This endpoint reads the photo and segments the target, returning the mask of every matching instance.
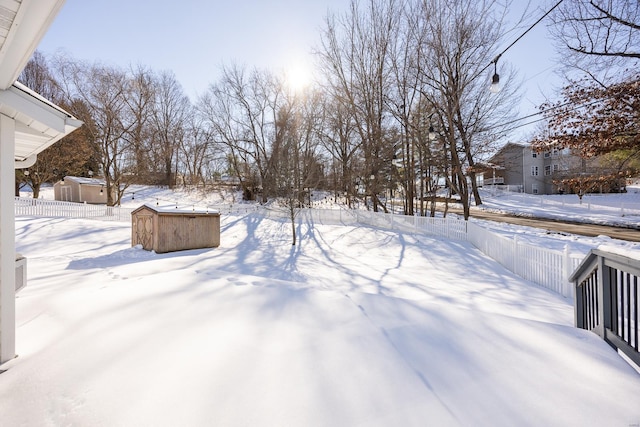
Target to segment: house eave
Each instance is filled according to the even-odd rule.
[[[15,120],[16,124],[15,139],[15,156],[16,167],[24,167],[29,163],[26,159],[32,159],[39,153],[81,126],[83,123],[59,107],[19,83],[15,83],[6,90],[0,90],[0,113]]]

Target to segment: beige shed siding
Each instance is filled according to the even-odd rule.
[[[186,214],[180,215],[170,215],[160,214],[158,217],[158,248],[157,252],[170,252],[180,250],[187,248],[192,249],[215,247],[219,246],[219,235],[216,235],[216,227],[219,231],[219,216],[206,215],[208,216]]]
[[[143,206],[132,213],[132,246],[140,244],[145,250],[153,250],[158,253],[163,253],[189,249],[196,249],[216,247],[220,245],[220,213],[202,213],[157,211],[149,206]]]
[[[82,203],[99,204],[107,204],[107,194],[104,182],[98,179],[66,176],[64,181],[59,181],[54,184],[54,200]],[[113,193],[115,201],[117,191],[114,188]]]
[[[89,203],[94,204],[105,204],[107,199],[106,191],[102,187],[98,186],[92,186],[84,185],[79,187],[79,191],[81,192],[80,201]],[[102,190],[102,193],[99,192]]]

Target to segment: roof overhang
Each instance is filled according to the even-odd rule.
[[[16,82],[8,89],[0,91],[0,113],[15,120],[15,154],[16,168],[30,167],[35,161],[37,154],[56,142],[60,139],[81,126],[82,122],[74,118],[73,116],[20,83]]]
[[[37,154],[82,125],[82,123],[62,109],[16,81],[18,77],[28,62],[40,41],[66,0],[0,0],[0,113],[15,120],[15,168],[31,167],[35,162]]]
[[[41,40],[66,0],[0,0],[0,89],[6,89],[13,85],[24,68]]]

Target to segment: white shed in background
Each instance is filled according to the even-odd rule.
[[[95,204],[107,204],[107,197],[106,184],[105,180],[97,178],[92,178],[69,176],[65,176],[64,179],[54,184],[54,200],[71,202]],[[117,188],[113,187],[112,191],[114,200],[116,200],[117,192]]]

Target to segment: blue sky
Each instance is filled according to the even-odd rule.
[[[157,1],[153,3],[127,0],[67,0],[39,47],[42,52],[49,53],[62,49],[70,53],[74,58],[91,61],[97,60],[124,66],[142,64],[156,70],[173,70],[189,96],[204,92],[210,82],[215,81],[221,64],[235,62],[252,66],[282,69],[301,66],[311,60],[310,48],[319,40],[319,29],[328,10],[343,10],[349,4],[349,0],[301,1],[297,0],[237,1],[219,1],[183,0],[179,2]]]
[[[192,100],[218,78],[221,64],[235,63],[277,70],[297,70],[311,68],[311,48],[319,43],[319,30],[328,11],[342,12],[347,9],[350,0],[275,0],[263,1],[251,0],[221,1],[183,0],[177,3],[160,0],[153,3],[127,0],[68,0],[38,47],[47,55],[63,49],[78,60],[97,61],[127,67],[131,65],[145,65],[156,71],[172,70]],[[550,94],[557,79],[553,73],[553,49],[546,37],[546,27],[542,23],[503,55],[500,62],[512,63],[525,83],[521,114],[525,115],[535,111],[535,107],[544,100],[542,93]],[[547,0],[532,0],[533,5],[540,8],[527,22],[533,23],[549,5]],[[508,39],[507,44],[519,36],[523,30],[517,30]],[[515,0],[513,6],[517,9],[524,8],[523,1]]]

